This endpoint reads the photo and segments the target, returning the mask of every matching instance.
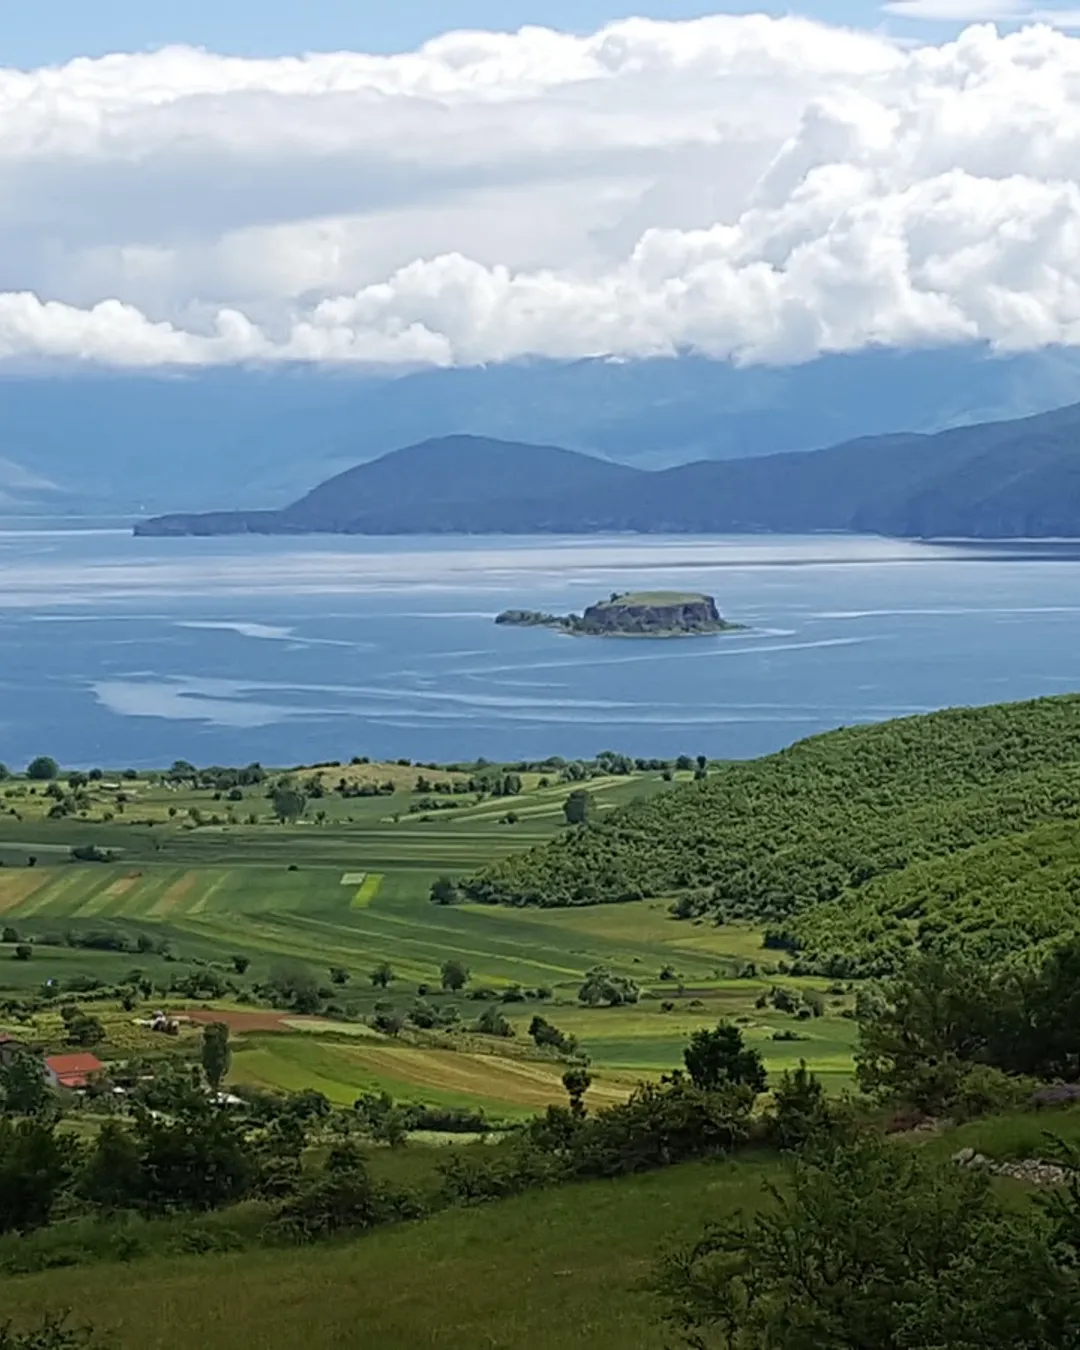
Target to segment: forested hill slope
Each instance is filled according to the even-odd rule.
[[[772,944],[801,952],[802,964],[840,975],[887,969],[903,948],[917,941],[933,946],[952,939],[1013,949],[1048,936],[986,887],[987,850],[999,849],[1006,869],[1040,841],[1021,840],[1034,828],[1062,821],[1068,826],[1042,841],[1059,873],[1054,892],[1070,916],[1067,926],[1080,927],[1080,874],[1062,861],[1080,821],[1080,696],[1072,695],[1009,705],[953,710],[819,735],[762,760],[726,766],[704,781],[622,808],[596,823],[570,830],[555,843],[507,859],[465,882],[465,894],[483,902],[547,906],[580,905],[671,895],[679,914],[753,919],[773,928]],[[976,888],[983,897],[972,914],[957,861],[966,849],[981,863]],[[1010,894],[1019,903],[1024,887],[1016,882]]]
[[[168,515],[139,523],[137,535],[343,533],[381,535],[412,533],[669,533],[856,531],[919,537],[1080,537],[1080,404],[1026,419],[951,429],[932,435],[902,434],[870,437],[815,451],[723,460],[702,460],[654,473],[552,446],[511,443],[470,436],[450,436],[401,449],[333,477],[284,509]]]

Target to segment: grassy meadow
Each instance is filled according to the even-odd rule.
[[[0,945],[0,992],[15,996],[55,979],[62,991],[83,976],[119,984],[137,970],[161,989],[192,963],[212,963],[230,972],[236,955],[251,963],[244,979],[258,983],[281,965],[300,963],[326,982],[332,967],[348,972],[348,982],[333,993],[363,1017],[380,1001],[406,1013],[425,984],[437,1001],[453,1000],[466,1027],[488,1005],[439,991],[439,967],[451,957],[470,968],[470,989],[548,991],[545,998],[499,1005],[517,1032],[512,1040],[471,1035],[384,1037],[357,1020],[291,1017],[253,1019],[243,1008],[220,1005],[234,1030],[232,1082],[286,1089],[314,1088],[346,1106],[362,1091],[385,1090],[400,1100],[482,1107],[497,1119],[524,1116],[564,1098],[561,1062],[535,1054],[526,1029],[537,1011],[578,1039],[591,1061],[594,1105],[621,1098],[640,1080],[676,1068],[689,1033],[722,1017],[738,1018],[773,1070],[806,1059],[829,1084],[840,1088],[850,1076],[854,1023],[841,1015],[852,999],[823,980],[793,981],[769,972],[759,932],[745,926],[675,921],[662,900],[582,909],[544,910],[430,903],[430,884],[441,875],[456,876],[558,834],[568,785],[525,774],[520,795],[510,798],[445,797],[453,809],[417,810],[416,779],[453,781],[455,774],[390,764],[301,771],[305,780],[395,782],[393,796],[358,798],[326,793],[293,826],[276,823],[264,787],[246,788],[242,802],[219,801],[211,791],[108,776],[92,786],[81,816],[49,819],[50,799],[19,781],[0,795],[0,923],[34,946],[31,960],[17,960],[14,944]],[[644,993],[639,1004],[616,1008],[586,1008],[576,998],[585,971],[598,964],[636,980]],[[670,788],[658,772],[589,780],[599,811]],[[761,993],[778,983],[821,991],[826,1015],[806,1021],[755,1004]],[[99,1009],[114,1053],[161,1043],[114,1005]],[[64,945],[65,935],[109,932],[144,938],[145,951],[111,952]],[[110,862],[73,863],[69,850],[90,844],[116,852]],[[396,977],[387,990],[372,988],[369,973],[386,961]],[[140,1011],[179,1004],[155,993]],[[54,1028],[35,1027],[47,1042]]]

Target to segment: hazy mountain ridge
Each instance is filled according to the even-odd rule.
[[[951,426],[1035,413],[1070,402],[1080,389],[1080,352],[1057,349],[995,358],[976,345],[933,350],[876,351],[830,356],[797,367],[739,367],[694,356],[638,361],[525,361],[483,368],[363,373],[294,367],[134,373],[58,370],[0,376],[0,454],[67,493],[78,510],[139,512],[224,510],[246,501],[262,509],[280,509],[322,479],[401,447],[454,433],[561,446],[653,470],[695,461],[809,450],[890,432],[927,433]]]
[[[923,537],[1040,537],[1080,534],[1080,404],[1024,419],[951,430],[930,436],[906,435],[864,438],[824,450],[726,461],[704,461],[650,473],[560,449],[457,436],[409,447],[334,477],[282,511],[172,515],[143,522],[136,531],[146,535],[328,532],[361,534],[602,532],[681,533],[855,531]]]

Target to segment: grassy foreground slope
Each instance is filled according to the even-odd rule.
[[[209,1255],[164,1255],[108,1260],[4,1280],[4,1316],[29,1325],[43,1314],[70,1311],[74,1324],[92,1322],[114,1350],[299,1350],[362,1346],[367,1350],[552,1350],[659,1350],[672,1344],[671,1331],[661,1326],[651,1284],[660,1254],[698,1238],[704,1225],[769,1204],[765,1186],[785,1184],[782,1160],[764,1151],[726,1160],[687,1163],[629,1177],[541,1189],[479,1207],[452,1208],[420,1221],[376,1230],[357,1240],[302,1249],[251,1249],[229,1253],[208,1240]],[[997,1160],[1044,1156],[1048,1119],[1025,1111],[977,1120],[939,1134],[899,1137],[895,1147],[913,1146],[944,1162],[962,1146],[984,1151]],[[376,1150],[371,1165],[402,1181],[421,1182],[437,1151],[411,1147],[398,1155]],[[1080,1107],[1054,1113],[1052,1131],[1072,1144],[1080,1143]],[[1007,1202],[1020,1211],[1032,1203],[1030,1188],[1004,1179],[997,1184]],[[203,1221],[208,1235],[244,1221],[225,1211]],[[129,1233],[136,1247],[143,1231],[134,1225]]]
[[[447,1211],[421,1222],[377,1231],[349,1245],[140,1261],[122,1266],[91,1266],[4,1281],[4,1314],[22,1322],[47,1311],[71,1310],[73,1322],[91,1322],[121,1350],[302,1350],[360,1346],[381,1350],[552,1350],[659,1350],[670,1341],[656,1321],[656,1304],[648,1288],[659,1249],[693,1239],[705,1221],[761,1202],[761,1182],[777,1170],[775,1164],[744,1161],[687,1165],[614,1182],[589,1183],[530,1193],[492,1205]]]
[[[476,900],[514,905],[573,906],[676,894],[679,913],[748,919],[774,926],[774,944],[809,950],[806,960],[835,976],[886,969],[918,936],[918,921],[932,909],[936,931],[974,923],[1014,937],[994,940],[1015,948],[1045,936],[1045,917],[1026,889],[1016,885],[1000,896],[985,878],[1001,868],[1024,871],[1022,835],[1054,822],[1064,828],[1036,838],[1033,848],[1050,852],[1052,870],[1071,877],[1072,829],[1080,811],[1080,697],[1071,695],[1008,705],[953,710],[819,735],[759,761],[725,766],[709,778],[648,801],[635,802],[541,848],[502,859],[470,879],[466,891]],[[983,847],[978,906],[968,904],[968,887],[953,865],[935,878],[935,864],[979,846]],[[1080,919],[1068,880],[1056,887],[1055,931],[1072,930]]]

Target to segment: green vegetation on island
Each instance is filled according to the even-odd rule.
[[[498,615],[495,621],[499,625],[548,627],[573,635],[651,637],[659,638],[701,635],[740,630],[741,626],[725,620],[719,613],[714,598],[703,594],[667,591],[617,593],[585,609],[583,613],[560,616],[536,611],[508,610]]]

